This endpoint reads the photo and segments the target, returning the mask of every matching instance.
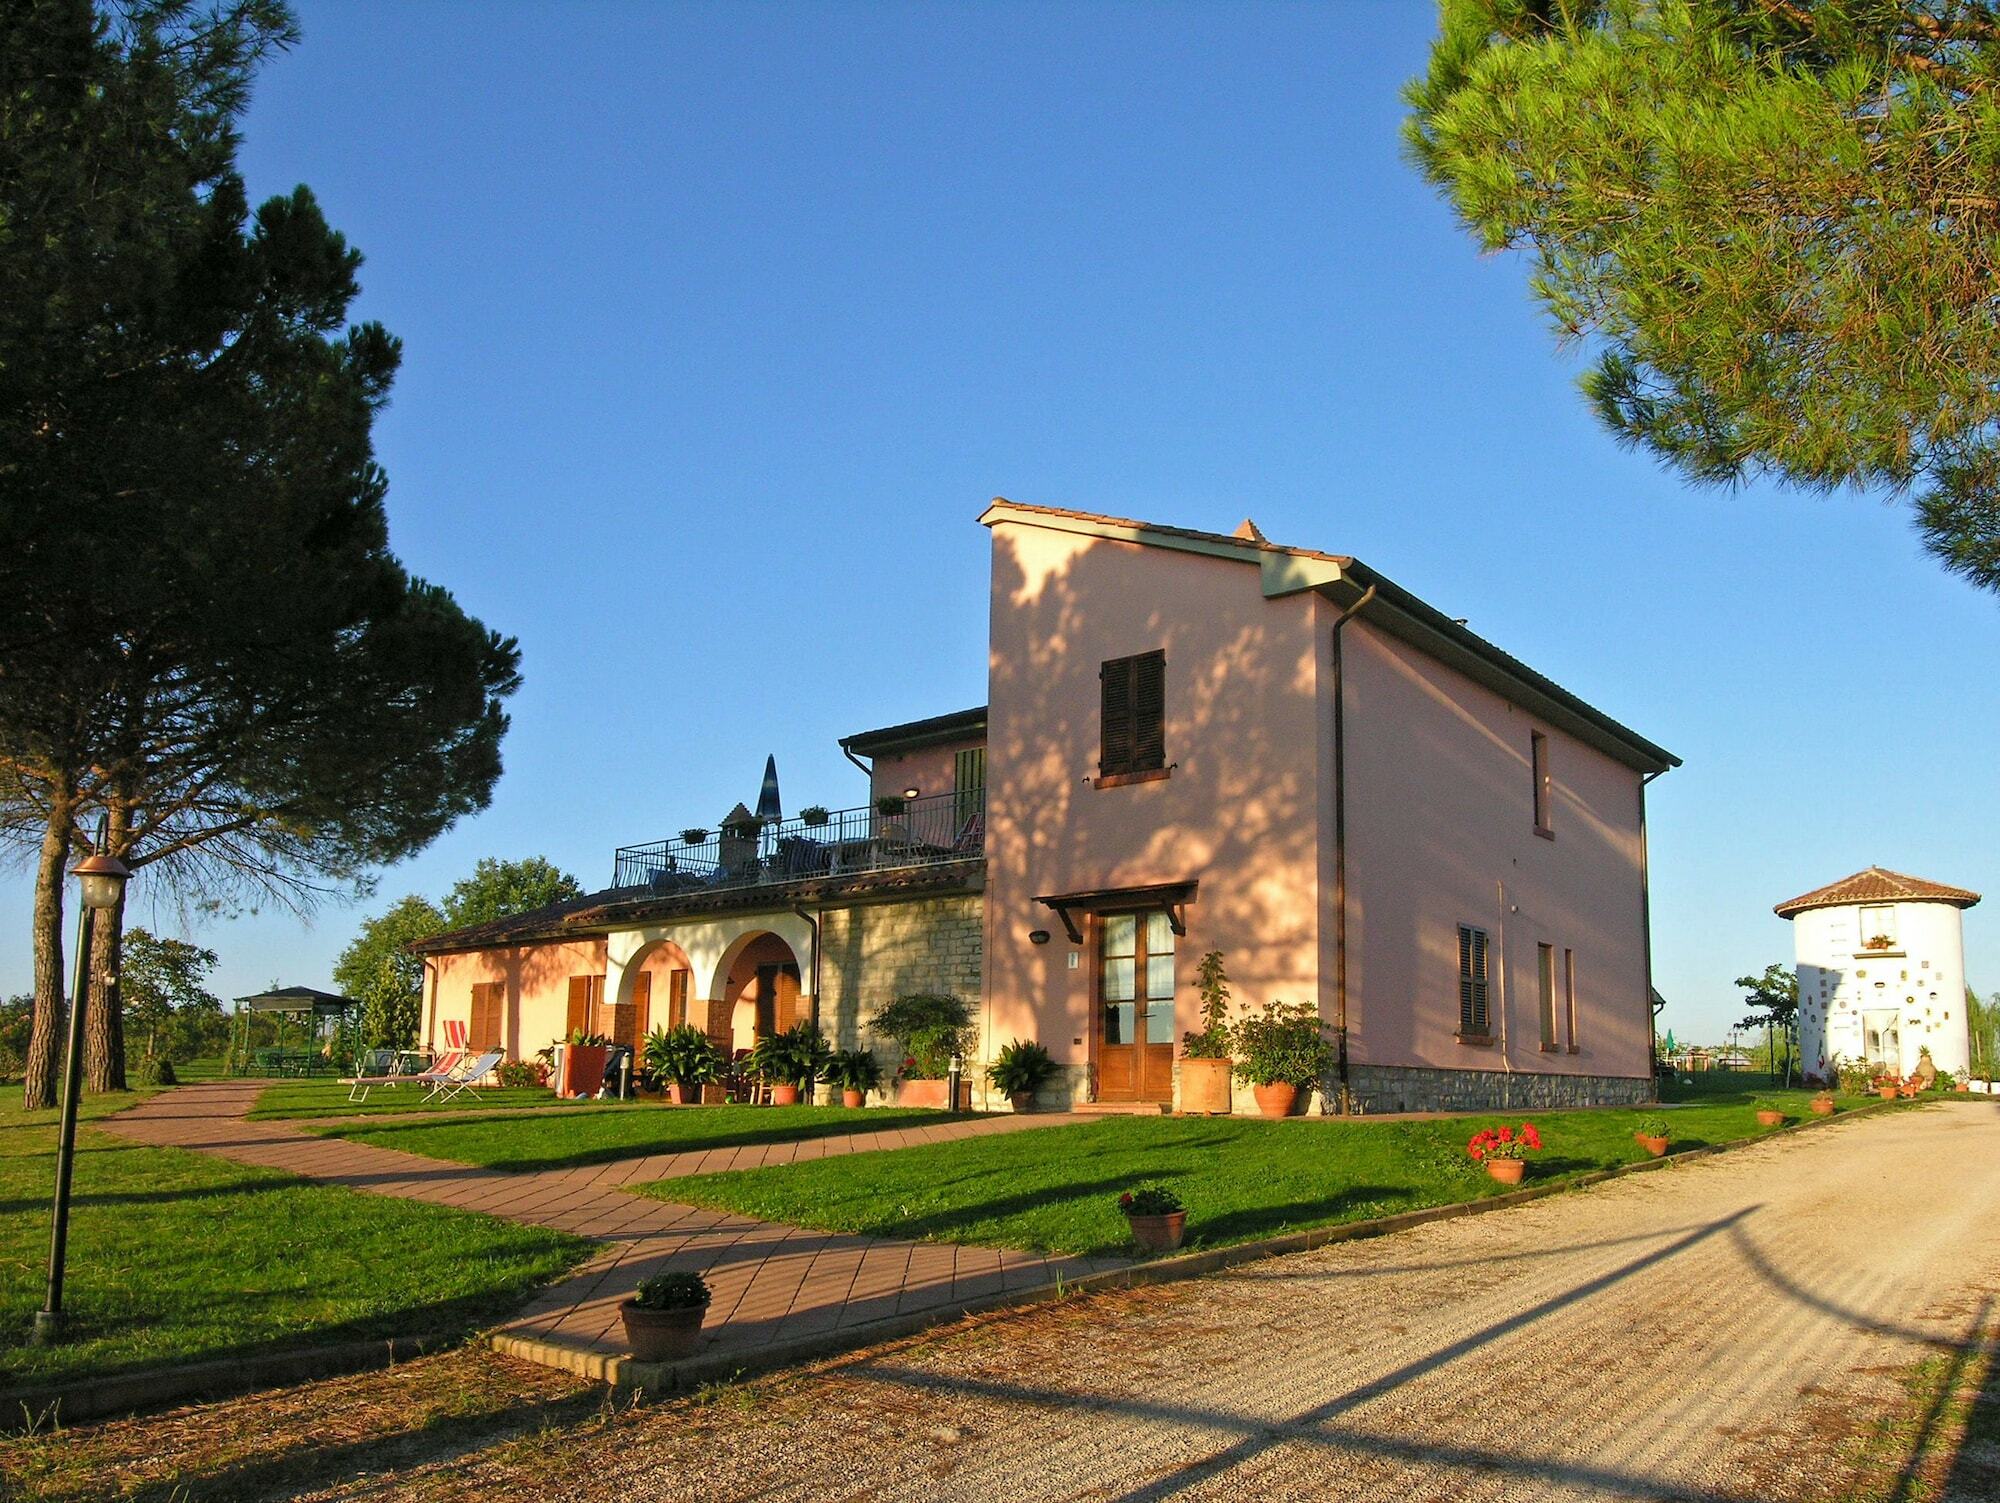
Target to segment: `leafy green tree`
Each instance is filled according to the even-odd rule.
[[[2000,1071],[2000,992],[1982,1002],[1968,984],[1966,991],[1970,1060],[1974,1075],[1991,1080]]]
[[[0,1002],[0,1078],[20,1072],[25,1063],[34,1002],[32,994],[20,994]]]
[[[526,912],[580,895],[583,890],[579,881],[540,856],[511,861],[487,858],[479,860],[472,875],[454,884],[441,903],[446,928],[456,929]]]
[[[388,547],[384,480],[370,436],[400,359],[399,344],[375,323],[346,324],[360,262],[303,187],[251,211],[234,163],[237,123],[258,63],[297,38],[280,0],[127,0],[98,12],[83,0],[14,0],[0,60],[0,536],[0,837],[36,847],[35,1006],[23,1094],[31,1106],[53,1101],[63,989],[63,875],[88,815],[103,811],[110,850],[184,902],[206,908],[273,899],[304,907],[335,888],[366,890],[368,868],[413,852],[491,796],[519,653],[433,586],[409,577]],[[115,994],[121,913],[96,925],[87,1078],[99,1089],[122,1085],[122,1009]]]
[[[414,1040],[420,1023],[424,969],[421,958],[409,953],[406,946],[432,937],[451,926],[437,907],[422,897],[411,894],[367,922],[338,959],[333,974],[336,986],[345,994],[363,1002],[363,1034],[369,1047],[407,1048]]]
[[[124,932],[120,991],[130,1032],[137,1031],[145,1038],[144,1056],[179,1063],[198,1057],[223,1020],[223,1004],[205,985],[219,958],[213,951],[181,940],[158,938],[142,927]]]
[[[1738,978],[1734,984],[1746,992],[1745,1001],[1753,1010],[1738,1026],[1747,1029],[1764,1029],[1766,1036],[1764,1055],[1767,1067],[1774,1078],[1782,1071],[1787,1085],[1791,1081],[1797,1049],[1797,1017],[1799,1001],[1796,973],[1778,964],[1771,964],[1762,975]]]
[[[1583,387],[1610,431],[1701,481],[1731,482],[1762,473],[1820,490],[1853,484],[1912,496],[1925,545],[1948,567],[1987,589],[2000,589],[2000,327],[1991,303],[2000,272],[2000,7],[1982,0],[1445,0],[1427,74],[1407,87],[1411,154],[1486,248],[1527,250],[1535,264],[1531,284],[1564,339],[1590,341],[1595,357]]]

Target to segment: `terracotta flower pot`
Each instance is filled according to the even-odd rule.
[[[1151,1252],[1171,1251],[1179,1248],[1184,1235],[1186,1211],[1179,1211],[1160,1215],[1128,1215],[1128,1221],[1134,1242],[1142,1251]]]
[[[1265,1117],[1280,1118],[1288,1116],[1292,1113],[1299,1094],[1298,1087],[1288,1082],[1278,1082],[1266,1085],[1253,1085],[1253,1094],[1257,1102],[1260,1114]]]
[[[941,1078],[928,1079],[903,1079],[898,1082],[896,1100],[897,1106],[945,1109],[948,1104],[948,1080]],[[965,1105],[963,1099],[968,1082],[961,1082],[961,1106]]]
[[[678,1360],[691,1354],[698,1344],[706,1307],[661,1310],[641,1308],[628,1298],[619,1305],[628,1344],[637,1360],[651,1362]]]
[[[1876,1088],[1880,1100],[1891,1101],[1897,1099],[1899,1087],[1892,1085],[1881,1085]]]
[[[1765,1126],[1773,1126],[1780,1125],[1784,1120],[1784,1115],[1782,1111],[1771,1109],[1759,1109],[1756,1114],[1759,1124]]]
[[[771,1087],[771,1100],[773,1105],[780,1106],[796,1105],[799,1101],[800,1087],[795,1084],[774,1083]]]
[[[865,1093],[857,1089],[843,1088],[841,1095],[843,1108],[859,1108],[863,1106]]]
[[[1011,1093],[1009,1099],[1013,1111],[1018,1114],[1025,1114],[1033,1112],[1036,1108],[1036,1096],[1034,1092],[1023,1091]]]
[[[1508,1159],[1490,1158],[1485,1161],[1485,1166],[1490,1176],[1498,1182],[1509,1185],[1517,1185],[1522,1182],[1527,1165],[1524,1159]]]
[[[1662,1157],[1667,1153],[1671,1140],[1666,1136],[1652,1137],[1641,1134],[1635,1134],[1636,1140],[1654,1157]]]
[[[1229,1114],[1232,1109],[1232,1091],[1231,1080],[1233,1063],[1230,1059],[1183,1058],[1180,1063],[1180,1112],[1191,1114]]]
[[[1810,1109],[1815,1115],[1824,1116],[1829,1116],[1835,1113],[1835,1103],[1830,1099],[1814,1099],[1810,1104]]]

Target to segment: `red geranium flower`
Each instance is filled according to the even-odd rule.
[[[1522,1139],[1530,1149],[1539,1150],[1543,1145],[1538,1131],[1532,1123],[1524,1123],[1522,1127]]]
[[[1508,1143],[1512,1142],[1514,1134],[1511,1128],[1502,1126],[1498,1131],[1498,1140],[1503,1143]]]

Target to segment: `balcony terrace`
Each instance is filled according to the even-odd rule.
[[[938,865],[983,856],[984,814],[983,787],[911,799],[886,798],[871,806],[834,811],[811,809],[791,818],[773,821],[747,816],[717,830],[691,829],[677,837],[616,849],[613,887],[669,894],[775,885],[810,879]]]

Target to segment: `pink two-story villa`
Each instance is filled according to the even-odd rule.
[[[880,1006],[909,991],[950,991],[976,1002],[978,1067],[1012,1038],[1040,1040],[1064,1067],[1048,1103],[1173,1103],[1181,1034],[1199,1025],[1192,974],[1201,954],[1222,950],[1239,1008],[1276,1000],[1315,1002],[1342,1048],[1319,1096],[1328,1112],[1646,1100],[1653,1092],[1644,789],[1678,760],[1352,558],[1268,543],[1248,522],[1231,536],[996,500],[981,519],[993,536],[988,705],[859,734],[842,743],[871,781],[861,807],[760,820],[739,806],[717,827],[617,852],[613,886],[582,899],[427,941],[426,1035],[448,1016],[468,1019],[475,1041],[527,1056],[577,1025],[632,1042],[656,1025],[691,1020],[731,1047],[810,1015],[844,1048],[877,1044],[864,1025]]]

